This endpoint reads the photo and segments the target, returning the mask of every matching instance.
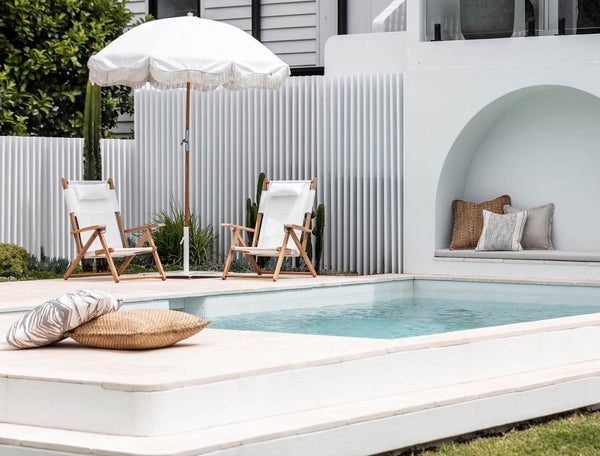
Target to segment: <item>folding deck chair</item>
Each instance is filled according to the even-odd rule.
[[[222,276],[223,281],[228,277],[239,275],[229,272],[233,258],[236,253],[244,254],[250,262],[259,277],[272,278],[276,282],[280,274],[309,274],[316,278],[316,272],[306,253],[306,245],[310,234],[311,214],[314,203],[317,182],[316,178],[310,181],[270,181],[265,178],[255,228],[249,228],[245,226],[227,223],[221,225],[232,229],[232,241]],[[284,257],[302,257],[309,270],[308,272],[287,272],[281,271]],[[256,256],[278,258],[276,267],[274,271],[263,271],[255,260]],[[242,231],[253,233],[253,238],[251,246],[246,245]]]
[[[111,273],[83,273],[76,276],[111,275],[116,283],[122,278],[157,278],[166,279],[164,271],[152,237],[151,231],[164,225],[156,223],[124,230],[119,205],[112,179],[105,181],[68,181],[62,177],[62,184],[77,252],[77,255],[62,278],[67,279],[72,275],[75,268],[82,259],[102,258],[106,259]],[[134,257],[140,254],[152,254],[158,270],[158,275],[152,275],[120,277]],[[126,233],[143,232],[134,248],[129,248],[126,237]],[[126,258],[117,270],[112,258]]]

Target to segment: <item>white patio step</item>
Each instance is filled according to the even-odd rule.
[[[432,441],[478,430],[570,410],[600,402],[600,359],[517,374],[346,403],[299,412],[251,420],[176,434],[145,437],[116,436],[0,423],[0,454],[7,456],[29,456],[40,454],[39,449],[52,450],[56,456],[80,454],[135,456],[190,456],[194,455],[229,456],[307,455],[322,456],[343,454],[347,456],[370,454]],[[199,408],[198,414],[211,412]]]

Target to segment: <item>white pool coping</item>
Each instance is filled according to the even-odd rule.
[[[161,350],[134,352],[85,349],[68,340],[47,348],[31,350],[0,349],[0,454],[8,456],[31,456],[41,449],[54,450],[57,456],[79,454],[118,455],[296,455],[371,454],[600,403],[600,313],[427,336],[390,340],[219,330],[208,329],[180,344]],[[101,289],[114,293],[114,288],[133,301],[152,287],[160,288],[160,297],[152,290],[153,300],[171,297],[171,281],[179,298],[200,292],[213,297],[226,284],[228,293],[309,288],[397,280],[412,280],[412,276],[387,275],[363,278],[327,277],[317,283],[305,278],[266,284],[262,281],[206,279],[126,282],[126,287],[109,288],[109,282],[100,282]],[[27,288],[27,299],[0,305],[7,313],[0,316],[0,335],[15,320],[12,312],[28,308],[33,300],[58,291],[58,284],[71,286],[71,281],[20,282],[20,289]],[[0,284],[1,295],[14,295],[19,286]],[[75,288],[100,288],[96,281]],[[515,279],[514,284],[535,282]]]

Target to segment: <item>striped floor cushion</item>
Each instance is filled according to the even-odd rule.
[[[91,290],[79,290],[73,292],[69,292],[43,303],[22,316],[10,327],[5,337],[5,342],[16,348],[32,348],[51,344],[65,338],[65,333],[92,319],[109,312],[115,311],[121,307],[123,300],[104,292]]]

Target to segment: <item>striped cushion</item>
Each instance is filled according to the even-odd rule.
[[[476,248],[477,251],[523,251],[521,242],[527,217],[527,211],[523,211],[510,214],[497,214],[483,209],[483,219],[484,221],[482,233]]]
[[[105,292],[88,290],[79,290],[64,294],[57,298],[47,301],[19,318],[9,329],[5,337],[5,342],[17,348],[29,348],[42,346],[54,343],[65,338],[65,333],[88,321],[106,313],[119,309],[122,304],[122,299],[118,299]]]

